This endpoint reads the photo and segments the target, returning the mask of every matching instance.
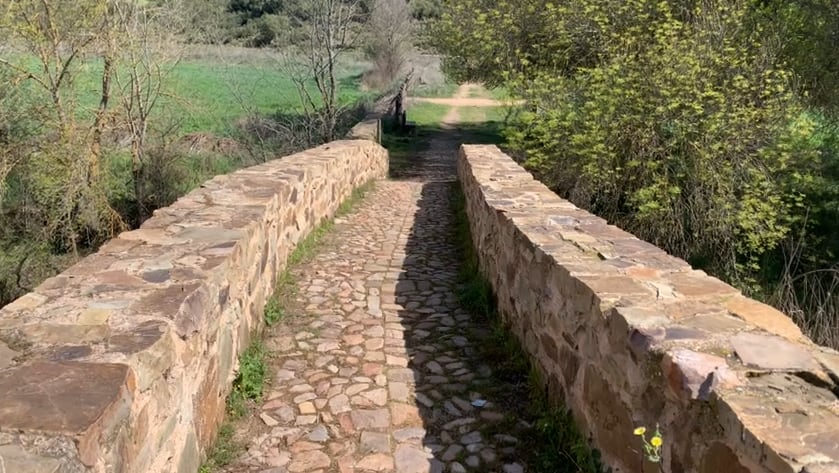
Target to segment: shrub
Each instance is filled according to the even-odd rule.
[[[530,104],[507,133],[511,146],[527,159],[524,164],[561,195],[656,244],[751,291],[756,291],[761,261],[789,236],[790,230],[801,222],[803,192],[818,165],[818,154],[810,143],[815,124],[805,113],[790,85],[792,74],[781,67],[760,23],[754,21],[752,3],[745,0],[680,2],[593,0],[544,4],[543,8],[530,1],[520,12],[503,1],[493,6],[482,0],[464,0],[450,7],[437,28],[450,36],[442,45],[451,54],[446,67],[455,74],[506,83],[511,92]]]

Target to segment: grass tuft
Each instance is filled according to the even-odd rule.
[[[234,419],[240,418],[247,414],[249,405],[260,401],[262,397],[267,378],[266,352],[261,340],[255,339],[245,352],[240,355],[239,362],[239,371],[233,383],[233,389],[227,399],[227,412]]]
[[[223,423],[219,430],[216,442],[211,453],[199,469],[199,473],[211,473],[231,463],[244,450],[244,446],[234,439],[235,430],[232,424],[228,423]]]

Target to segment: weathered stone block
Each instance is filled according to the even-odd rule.
[[[127,365],[64,362],[36,362],[0,372],[0,430],[10,431],[48,433],[72,437],[77,441],[82,462],[93,467],[99,459],[100,443],[107,443],[109,433],[115,426],[125,421],[135,388],[134,377]]]
[[[13,445],[2,445],[0,448],[0,473],[57,473],[61,465],[58,459],[40,456],[28,452],[19,446]]]

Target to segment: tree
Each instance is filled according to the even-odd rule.
[[[33,149],[25,164],[27,171],[22,177],[34,197],[41,212],[41,226],[45,237],[76,252],[79,243],[110,236],[124,227],[122,219],[110,206],[103,191],[101,141],[105,123],[103,116],[109,101],[112,63],[105,61],[102,73],[99,105],[89,123],[77,114],[76,94],[72,93],[73,79],[84,58],[109,39],[109,2],[102,0],[83,0],[75,3],[72,11],[51,0],[23,0],[8,3],[0,14],[0,29],[18,50],[0,59],[0,65],[9,74],[7,84],[26,94],[28,99],[50,105],[39,108],[38,125],[41,133],[51,135],[49,140],[33,143]],[[27,64],[32,58],[38,63],[35,69]]]
[[[722,1],[585,0],[555,3],[460,0],[448,5],[435,31],[439,47],[447,54],[446,69],[456,77],[505,84],[529,105],[509,131],[510,144],[524,157],[526,166],[560,194],[656,244],[752,291],[763,259],[780,245],[799,221],[803,187],[818,164],[818,155],[809,143],[814,129],[791,85],[792,73],[785,69],[762,25],[753,21],[753,4],[750,0]]]
[[[406,0],[374,0],[367,27],[369,39],[366,49],[369,57],[373,60],[374,66],[372,73],[374,77],[367,79],[375,86],[385,86],[391,84],[401,72],[411,52],[414,38],[414,30],[410,8]]]
[[[113,34],[105,53],[104,64],[118,63],[119,67],[110,69],[118,91],[117,98],[119,107],[117,125],[127,133],[130,143],[134,197],[137,206],[136,219],[143,222],[150,214],[150,206],[156,206],[149,199],[154,190],[149,189],[148,176],[150,163],[147,154],[152,117],[164,92],[164,83],[167,75],[178,60],[180,55],[174,35],[180,24],[178,15],[172,15],[172,3],[166,7],[155,7],[132,2],[116,2],[112,8]],[[166,163],[153,163],[158,166]]]
[[[339,59],[345,50],[355,44],[358,37],[358,31],[354,27],[363,19],[360,0],[302,0],[298,11],[293,18],[293,23],[298,30],[287,53],[284,68],[295,83],[305,116],[315,126],[319,137],[310,136],[310,143],[321,139],[328,141],[334,139],[336,127],[343,108],[338,96],[339,84],[337,78],[337,70]],[[315,84],[315,90],[311,91],[311,83]]]

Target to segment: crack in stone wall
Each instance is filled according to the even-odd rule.
[[[664,472],[839,473],[839,402],[836,395],[839,353],[813,344],[787,316],[764,304],[747,298],[734,288],[558,197],[495,146],[462,146],[457,168],[467,201],[467,212],[482,271],[497,293],[499,310],[540,370],[552,400],[569,405],[577,421],[616,472],[644,471],[640,440],[632,435],[634,426],[660,424],[664,437]]]
[[[247,347],[251,335],[261,328],[264,305],[293,247],[324,219],[332,216],[356,187],[387,175],[387,151],[372,141],[339,141],[212,179],[171,206],[159,210],[138,229],[117,236],[92,255],[0,310],[0,473],[165,472],[194,473],[224,414],[224,400],[235,374],[237,355]]]

